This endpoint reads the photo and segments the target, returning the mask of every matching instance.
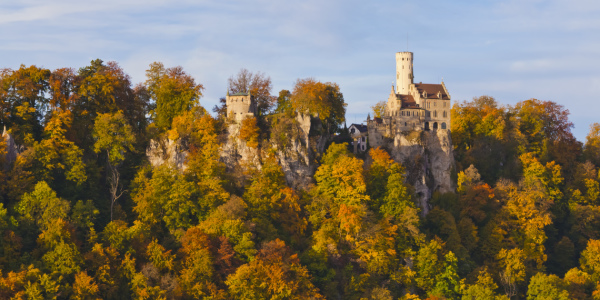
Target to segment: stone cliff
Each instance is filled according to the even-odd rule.
[[[317,167],[317,158],[324,152],[327,142],[327,138],[322,136],[311,136],[311,129],[315,122],[315,118],[308,115],[298,114],[295,119],[285,120],[280,129],[281,138],[273,138],[266,141],[261,144],[261,152],[257,149],[248,147],[244,141],[237,138],[240,129],[240,125],[236,123],[229,125],[228,130],[228,137],[222,148],[221,157],[228,167],[232,167],[238,164],[252,164],[260,169],[261,165],[261,156],[273,149],[278,162],[281,166],[287,182],[291,187],[298,188],[307,188],[312,182],[312,177],[316,171]],[[274,125],[273,131],[278,130]]]
[[[4,162],[4,170],[8,170],[19,154],[21,152],[24,150],[22,146],[18,146],[15,141],[12,135],[7,130],[5,125],[2,135],[3,141],[5,147],[4,151],[0,151],[5,153]]]
[[[455,163],[454,162],[453,151],[450,130],[444,129],[439,129],[431,131],[422,131],[398,132],[392,137],[384,137],[376,130],[369,128],[369,139],[374,142],[370,146],[375,147],[380,146],[388,151],[394,160],[402,164],[406,170],[406,179],[408,183],[414,186],[420,205],[423,210],[423,214],[427,214],[429,207],[428,202],[433,192],[438,191],[443,193],[448,192],[453,192],[455,188],[452,182],[451,177]]]
[[[262,143],[260,149],[249,147],[245,141],[238,138],[241,124],[234,122],[227,126],[227,133],[221,148],[221,159],[232,173],[243,170],[252,165],[260,169],[263,156],[272,149],[276,156],[277,160],[282,167],[287,182],[291,187],[305,189],[313,182],[312,177],[318,167],[317,160],[326,149],[328,138],[311,132],[312,126],[320,126],[319,120],[308,115],[299,114],[296,118],[286,119],[284,128],[280,128],[282,138],[268,140]],[[184,171],[186,167],[187,149],[178,141],[165,139],[160,141],[152,140],[146,152],[147,157],[152,165],[156,166],[168,163]]]
[[[167,163],[178,168],[178,169],[185,170],[186,168],[186,162],[188,153],[186,148],[181,145],[180,141],[176,141],[169,139],[165,139],[158,141],[154,140],[150,140],[149,146],[146,150],[146,154],[148,158],[150,163],[154,166],[158,166]]]

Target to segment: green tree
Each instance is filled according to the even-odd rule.
[[[544,299],[550,299],[563,300],[572,299],[569,294],[563,281],[557,276],[553,274],[548,275],[543,273],[538,273],[532,277],[529,284],[527,294],[527,300]]]
[[[275,108],[275,112],[280,113],[289,113],[293,112],[293,110],[291,104],[291,99],[292,93],[288,90],[281,90],[277,98],[277,107]]]
[[[370,107],[373,111],[375,119],[376,118],[382,118],[385,114],[385,112],[387,104],[385,101],[381,101]]]
[[[496,291],[498,288],[492,277],[487,270],[487,267],[479,271],[476,283],[472,285],[468,285],[464,291],[463,290],[462,300],[467,300],[490,299],[503,299],[497,293]]]
[[[437,277],[435,286],[430,293],[432,295],[443,297],[447,299],[458,299],[460,290],[458,271],[457,262],[458,261],[455,255],[450,251],[444,256],[445,260],[445,266],[442,272]]]
[[[586,137],[586,141],[584,147],[584,156],[589,160],[593,162],[596,166],[600,166],[600,123],[594,123],[590,125],[590,131]]]
[[[43,112],[47,109],[48,101],[46,94],[48,91],[48,82],[50,75],[50,70],[33,66],[26,67],[22,64],[18,70],[6,69],[0,70],[0,123],[10,128],[18,144],[25,144],[30,146],[34,139],[39,137],[42,127],[38,122],[43,116]]]
[[[213,279],[215,270],[213,264],[214,258],[209,248],[211,242],[208,235],[197,228],[194,227],[187,230],[185,234],[181,239],[182,247],[180,251],[183,256],[183,263],[179,278],[184,292],[191,297],[198,299],[204,297],[214,296],[219,293]]]
[[[506,296],[510,298],[517,295],[518,291],[518,285],[524,281],[526,273],[525,262],[525,255],[524,251],[518,248],[515,248],[510,250],[502,249],[497,257],[501,267],[500,278],[505,290]]]
[[[416,257],[415,268],[418,274],[416,280],[417,286],[427,292],[432,291],[436,284],[439,275],[443,273],[444,269],[443,257],[441,252],[442,250],[442,244],[438,241],[434,239],[420,248]]]
[[[256,259],[245,265],[240,266],[235,273],[228,277],[227,282],[231,296],[237,299],[321,299],[318,289],[311,283],[307,269],[301,265],[297,255],[292,253],[282,240],[278,239],[264,244]]]
[[[65,73],[67,82],[53,82],[53,98],[63,99],[67,105],[59,109],[73,111],[73,127],[68,131],[68,136],[86,151],[93,149],[95,141],[93,137],[93,131],[96,118],[99,114],[114,113],[122,111],[128,123],[140,130],[145,127],[148,101],[144,95],[145,91],[133,88],[129,77],[116,62],[105,63],[99,59],[90,61],[90,65],[79,69],[71,89],[69,81],[71,76]]]
[[[116,201],[122,196],[123,192],[121,185],[119,168],[121,164],[125,159],[125,152],[133,150],[133,146],[135,138],[130,127],[121,111],[114,113],[98,114],[95,121],[93,136],[95,140],[94,149],[95,153],[105,152],[107,159],[107,180],[109,184],[111,220],[113,219],[113,208]]]
[[[48,227],[39,235],[38,242],[42,247],[45,252],[42,258],[45,267],[51,271],[59,275],[66,276],[79,272],[82,264],[82,258],[78,248],[71,234],[68,229],[68,224],[60,218],[51,221]]]
[[[33,146],[33,158],[35,163],[33,170],[39,180],[45,180],[49,182],[60,182],[63,177],[79,185],[83,184],[87,179],[84,163],[82,157],[84,152],[74,142],[70,141],[66,138],[65,134],[71,126],[72,118],[71,112],[57,109],[52,114],[44,129],[45,138],[39,142],[35,142]]]
[[[182,113],[191,109],[199,104],[199,99],[202,95],[203,86],[200,84],[196,84],[194,79],[184,71],[182,67],[165,68],[163,64],[155,61],[146,72],[147,79],[145,84],[152,101],[154,101],[155,108],[152,115],[155,123],[158,128],[164,131],[168,130],[171,125],[174,118]]]
[[[597,281],[600,280],[600,240],[590,239],[587,244],[587,246],[581,254],[580,263],[582,270],[588,273],[593,281]]]
[[[87,275],[85,271],[75,274],[75,281],[73,285],[73,299],[78,300],[97,300],[102,299],[98,296],[99,290],[98,285],[95,283],[93,278]]]
[[[31,221],[37,224],[37,226],[43,230],[47,229],[52,223],[59,219],[66,219],[70,210],[70,205],[68,201],[57,197],[56,192],[51,189],[46,182],[40,181],[35,186],[34,190],[30,193],[25,193],[23,196],[21,201],[17,204],[16,209],[25,220]]]
[[[322,164],[315,174],[317,185],[316,190],[318,194],[317,198],[323,201],[314,201],[311,205],[311,221],[318,230],[313,236],[316,243],[314,247],[324,249],[328,242],[343,236],[346,241],[353,242],[362,229],[363,222],[371,198],[366,194],[367,188],[363,173],[363,163],[360,159],[352,157],[348,150],[346,144],[338,144],[332,143],[323,157]]]

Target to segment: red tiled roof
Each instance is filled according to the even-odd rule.
[[[401,100],[401,108],[417,108],[417,104],[412,95],[404,95],[398,94],[396,95],[398,100]]]
[[[446,100],[450,100],[449,96],[445,93],[443,86],[440,84],[429,84],[417,83],[419,84],[415,84],[415,86],[421,95],[424,92],[428,93],[426,98],[431,99],[440,99],[440,97],[438,97],[438,93],[441,93],[441,99]]]

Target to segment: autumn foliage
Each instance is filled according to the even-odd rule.
[[[273,98],[271,78],[262,73],[244,70],[229,79],[229,92],[250,92],[258,101],[259,114],[243,120],[238,132],[223,116],[223,107],[218,107],[214,118],[199,101],[204,87],[180,67],[166,67],[161,63],[150,64],[146,81],[135,86],[117,63],[95,60],[80,69],[61,68],[54,71],[34,66],[0,70],[0,121],[10,134],[0,140],[0,299],[548,299],[596,299],[600,294],[600,124],[594,123],[584,143],[572,136],[568,110],[555,102],[533,99],[522,101],[513,106],[499,104],[489,95],[453,104],[450,132],[456,164],[450,175],[455,191],[448,193],[433,192],[427,204],[416,201],[424,194],[407,183],[407,169],[414,173],[413,161],[403,161],[395,149],[373,148],[362,154],[351,153],[343,132],[346,104],[339,85],[310,78],[297,80],[294,85]],[[226,142],[242,142],[256,154],[252,162],[226,164],[221,155],[226,151],[236,152]],[[182,161],[151,165],[145,152],[150,145],[159,150],[176,147]],[[290,163],[294,147],[311,153]],[[299,117],[311,119],[311,131],[304,135]],[[305,184],[298,184],[290,174],[304,169]],[[375,117],[385,114],[385,104],[375,104]],[[432,173],[425,172],[417,178],[429,185]]]

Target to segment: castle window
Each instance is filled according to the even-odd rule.
[[[434,118],[437,118],[437,111],[434,111]]]
[[[407,126],[407,122],[405,122],[404,126]]]
[[[444,122],[442,123],[441,124],[441,129],[446,129],[446,123]]]
[[[446,118],[447,116],[447,112],[445,111],[443,111],[443,117]]]
[[[428,110],[426,113],[426,117],[430,117],[430,113]]]
[[[433,104],[434,102],[434,107],[435,107],[437,103],[434,101]]]

